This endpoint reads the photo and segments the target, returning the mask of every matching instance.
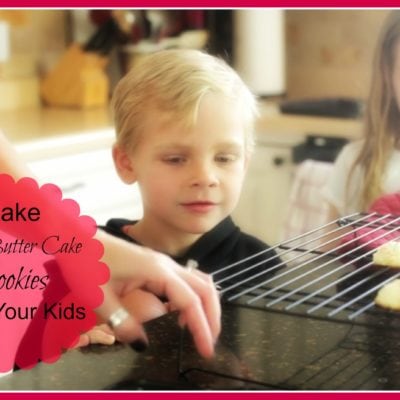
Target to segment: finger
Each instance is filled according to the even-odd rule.
[[[86,334],[89,338],[89,343],[92,344],[99,344],[110,345],[114,344],[115,340],[115,336],[110,328],[106,324],[102,324],[102,325],[96,327],[86,333]]]
[[[77,344],[73,347],[76,348],[83,347],[87,346],[91,344],[99,344],[110,345],[114,344],[115,340],[115,336],[110,329],[106,324],[104,324],[95,327],[89,331],[81,335]]]
[[[193,290],[188,283],[181,279],[179,279],[174,273],[174,276],[164,280],[165,284],[164,293],[170,301],[173,307],[179,311],[186,322],[188,328],[193,336],[194,341],[197,349],[202,356],[209,358],[214,354],[214,338],[209,325],[203,306],[202,301],[198,295]]]
[[[214,345],[215,341],[209,328],[208,322],[205,315],[203,319],[202,306],[196,302],[192,302],[182,313],[187,327],[191,333],[193,337],[194,342],[198,351],[203,357],[207,358],[211,358],[214,354]]]
[[[198,270],[189,271],[184,268],[179,272],[200,297],[208,322],[210,326],[213,337],[215,342],[221,331],[221,308],[219,296],[211,276]]]
[[[127,309],[130,314],[134,316],[139,323],[143,323],[154,319],[159,317],[165,314],[169,311],[165,304],[157,297],[153,294],[149,292],[139,289],[135,289],[130,292],[125,294],[121,300],[123,306]]]
[[[89,345],[90,343],[90,339],[88,334],[86,333],[82,333],[79,338],[77,343],[72,347],[73,349],[76,348],[85,347]]]

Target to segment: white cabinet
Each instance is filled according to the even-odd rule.
[[[98,224],[104,224],[109,218],[118,217],[137,219],[142,216],[142,209],[140,195],[137,185],[124,185],[115,171],[112,159],[111,150],[112,138],[99,145],[99,143],[88,143],[88,136],[83,134],[81,145],[79,147],[79,138],[74,143],[74,147],[63,146],[63,140],[52,140],[52,145],[45,154],[40,153],[40,157],[28,162],[40,184],[49,183],[54,183],[62,189],[64,198],[70,198],[77,201],[81,209],[81,214],[88,215],[94,218]],[[43,142],[41,147],[39,142],[34,145],[44,148],[48,143]],[[32,159],[32,157],[25,154],[25,158]]]
[[[234,221],[240,226],[242,230],[253,235],[270,244],[275,244],[280,240],[287,209],[288,200],[293,177],[292,148],[296,143],[296,141],[279,142],[273,141],[267,142],[258,140],[249,168],[239,203],[233,214]]]

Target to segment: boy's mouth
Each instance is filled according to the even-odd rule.
[[[203,213],[205,213],[213,209],[216,205],[216,203],[209,201],[194,201],[192,202],[182,203],[181,205],[186,209],[192,212]]]

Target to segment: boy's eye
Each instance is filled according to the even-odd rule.
[[[167,156],[163,157],[163,161],[170,164],[181,164],[185,162],[186,161],[186,157],[178,155],[174,155],[170,156]]]
[[[215,158],[217,162],[223,163],[227,163],[236,161],[238,159],[238,155],[234,154],[220,154],[215,157]]]

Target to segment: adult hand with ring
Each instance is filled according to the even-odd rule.
[[[205,357],[211,357],[214,353],[214,346],[221,329],[220,321],[221,313],[219,298],[211,277],[200,271],[183,268],[166,255],[127,242],[99,231],[97,236],[105,245],[104,262],[110,265],[111,279],[103,288],[105,295],[105,302],[96,311],[108,324],[113,330],[117,339],[123,342],[129,342],[138,350],[144,350],[148,344],[148,339],[142,325],[143,321],[158,317],[167,312],[171,308],[178,311],[180,326],[186,326],[193,336],[198,352]],[[124,307],[121,299],[131,296],[136,300],[130,302],[135,308]],[[169,304],[168,308],[159,298],[166,298]]]

